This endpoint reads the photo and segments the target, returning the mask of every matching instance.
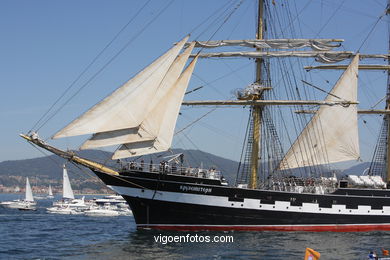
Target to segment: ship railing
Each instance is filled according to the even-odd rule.
[[[121,165],[122,170],[136,170],[146,172],[152,172],[157,173],[178,175],[198,178],[202,178],[220,180],[223,178],[222,173],[214,168],[206,169],[201,168],[197,167],[187,167],[181,166],[175,163],[169,163],[163,162],[159,164],[148,163],[138,162],[132,162]]]
[[[320,179],[297,179],[282,178],[278,179],[271,179],[266,188],[271,190],[278,191],[283,191],[299,193],[310,193],[321,194],[330,193],[334,191],[336,187],[333,182],[327,182]]]

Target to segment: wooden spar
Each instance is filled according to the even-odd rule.
[[[305,66],[304,68],[305,70],[324,69],[340,69],[344,70],[347,69],[348,65],[321,65],[319,66]],[[364,64],[360,64],[358,68],[360,70],[390,70],[390,65],[378,65]]]
[[[249,105],[253,106],[284,105],[331,105],[329,106],[336,105],[341,105],[358,104],[358,102],[346,101],[332,101],[302,100],[211,100],[209,101],[186,101],[182,102],[182,105],[193,106],[211,106],[209,105],[222,106],[224,105],[229,106],[244,106]]]
[[[260,148],[262,112],[262,107],[252,105],[252,131],[253,135],[252,144],[251,158],[250,167],[250,173],[249,188],[255,189],[257,188],[258,170],[259,162],[258,164],[260,154],[261,154]],[[257,26],[256,39],[260,40],[264,40],[263,21],[263,10],[264,12],[263,0],[258,0],[258,19]],[[262,75],[263,58],[259,56],[256,60],[256,75],[255,82],[261,85],[263,76]],[[254,101],[262,100],[263,92],[260,93],[260,94]],[[257,48],[257,52],[262,50]]]
[[[358,110],[357,113],[360,114],[390,114],[390,110],[386,109],[378,110],[371,109],[369,110]],[[298,110],[294,112],[297,114],[313,114],[317,112],[316,110]]]
[[[390,115],[386,115],[387,123],[388,124],[387,131],[387,136],[386,163],[386,169],[385,176],[386,182],[389,186],[390,182]],[[387,74],[387,84],[386,103],[386,109],[390,109],[390,72],[388,69]],[[387,1],[387,6],[386,15],[388,15],[389,17],[390,11],[390,0]],[[388,48],[390,51],[390,36],[389,34],[388,44]],[[388,64],[390,65],[390,60],[388,60]],[[388,25],[388,29],[390,29],[390,25]]]
[[[68,160],[73,161],[79,164],[91,169],[92,170],[96,170],[104,172],[108,174],[118,175],[120,174],[116,171],[103,165],[96,162],[91,161],[87,159],[77,156],[71,152],[62,150],[52,146],[46,143],[33,134],[34,135],[28,136],[29,135],[20,134],[21,137],[27,140],[27,141],[47,150],[59,156]]]

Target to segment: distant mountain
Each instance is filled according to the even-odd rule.
[[[77,167],[56,155],[47,156],[31,159],[8,161],[0,162],[0,176],[28,176],[55,179],[60,180],[62,177],[62,165],[66,162],[70,178],[74,179],[86,179],[86,173],[91,173],[89,170],[83,167]],[[211,167],[215,167],[223,172],[223,174],[228,181],[233,182],[235,179],[238,163],[234,161],[211,154],[197,150],[190,150],[174,149],[172,153],[184,153],[184,164],[193,167],[202,167],[207,169]],[[115,161],[110,159],[111,153],[98,150],[88,150],[77,152],[79,156],[93,160],[108,165],[115,165]],[[154,164],[164,159],[164,156],[169,155],[168,153],[162,153],[144,157],[145,164],[147,164],[152,160]],[[94,174],[88,174],[91,176]]]
[[[84,167],[78,167],[55,155],[52,155],[38,158],[22,160],[6,161],[0,162],[0,183],[7,186],[18,185],[23,185],[25,179],[20,177],[32,177],[40,179],[44,184],[54,180],[57,183],[61,183],[62,177],[62,165],[66,163],[70,179],[80,183],[84,183],[83,186],[93,185],[89,182],[101,183],[91,171]],[[212,154],[197,150],[193,150],[173,149],[173,154],[184,153],[184,166],[199,167],[207,169],[214,167],[222,172],[225,178],[231,183],[235,183],[237,172],[238,162],[220,157]],[[77,153],[79,156],[99,162],[109,166],[114,166],[118,164],[111,159],[111,153],[98,150],[87,150],[78,152]],[[338,171],[337,175],[360,175],[370,166],[370,162],[365,162],[353,166],[343,171]],[[143,158],[145,165],[149,164],[151,160],[156,164],[163,160],[167,160],[165,157],[171,154],[166,152],[157,154],[145,156]],[[298,176],[302,176],[303,169],[294,169],[293,174]],[[19,176],[18,178],[8,178],[8,176]],[[138,161],[142,160],[139,157]]]
[[[66,163],[69,173],[72,178],[80,178],[79,174],[83,172],[73,165],[67,162],[66,160],[55,155],[51,155],[49,156],[22,160],[4,161],[0,163],[0,176],[10,176],[8,175],[19,176],[46,177],[54,179],[62,179],[62,165]],[[95,150],[81,151],[79,155],[86,158],[93,159],[97,160],[101,162],[104,158],[108,158],[109,154],[106,152]]]

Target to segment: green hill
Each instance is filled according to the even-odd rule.
[[[62,165],[66,163],[69,175],[71,179],[84,179],[94,177],[93,172],[83,167],[78,167],[55,155],[48,156],[30,159],[9,161],[4,161],[0,163],[0,182],[4,176],[27,176],[32,177],[58,180],[62,180]],[[235,179],[238,163],[234,161],[219,157],[211,154],[196,150],[190,150],[174,149],[172,153],[183,153],[185,164],[192,167],[199,167],[203,164],[203,168],[215,167],[223,172],[224,176],[232,183]],[[79,156],[100,162],[109,165],[113,166],[117,163],[110,159],[111,154],[110,153],[98,150],[85,150],[87,151],[76,152]],[[164,159],[164,156],[169,155],[168,152],[151,156],[144,156],[143,159],[146,165],[152,159],[155,164]]]

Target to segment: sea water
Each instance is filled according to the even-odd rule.
[[[156,259],[303,259],[305,248],[309,247],[321,253],[321,259],[366,259],[370,250],[380,253],[382,248],[390,249],[390,232],[263,232],[185,232],[142,230],[137,230],[133,217],[126,216],[112,217],[92,217],[80,215],[59,215],[46,213],[45,208],[51,206],[52,200],[39,200],[37,211],[22,211],[11,209],[0,208],[0,259]],[[185,241],[189,238],[215,237],[231,239],[227,242]],[[19,195],[7,194],[0,194],[0,201],[16,199]],[[173,241],[174,237],[185,239],[177,243]],[[166,239],[161,239],[171,237],[171,242]]]

